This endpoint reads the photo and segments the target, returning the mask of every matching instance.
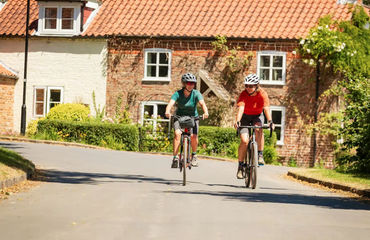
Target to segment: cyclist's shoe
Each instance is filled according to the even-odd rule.
[[[179,157],[178,159],[177,155],[175,158],[174,156],[172,163],[171,168],[178,168]]]
[[[243,169],[244,171],[243,166],[243,165],[239,164],[237,172],[237,179],[243,179],[244,178]]]
[[[264,158],[263,159],[263,154],[258,154],[258,165],[261,166],[265,165]]]
[[[191,165],[194,167],[198,167],[199,165],[198,164],[198,160],[197,155],[192,155]]]

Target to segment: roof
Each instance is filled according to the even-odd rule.
[[[351,15],[346,4],[338,4],[336,0],[224,0],[114,0],[103,0],[102,5],[86,31],[81,35],[89,37],[125,36],[132,37],[166,37],[207,38],[223,35],[229,38],[276,39],[297,39],[306,35],[311,27],[315,26],[321,16],[332,14],[335,19],[349,19]],[[9,0],[0,13],[0,35],[13,36],[23,35],[25,27],[26,0]],[[36,0],[31,0],[31,13],[30,17],[31,29],[35,29],[37,25],[38,12]]]
[[[0,77],[2,77],[14,79],[18,79],[17,73],[9,68],[4,64],[1,61],[0,64]]]

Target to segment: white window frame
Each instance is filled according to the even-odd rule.
[[[268,80],[260,80],[261,85],[262,84],[269,85],[285,85],[286,79],[286,52],[270,51],[262,51],[257,53],[257,75],[260,76],[260,72],[261,68],[267,69],[269,69],[270,73],[269,72],[270,79]],[[282,80],[280,81],[276,81],[271,79],[272,77],[272,70],[274,69],[282,69]],[[284,66],[280,67],[272,67],[273,60],[273,56],[282,56],[283,58],[282,62]],[[270,56],[270,65],[268,68],[266,67],[261,67],[261,62],[260,57],[262,56]]]
[[[272,111],[281,111],[281,115],[282,119],[281,120],[281,124],[278,124],[274,123],[276,128],[276,126],[277,126],[281,128],[281,139],[277,141],[277,143],[275,144],[282,146],[280,145],[284,145],[285,121],[286,116],[285,111],[286,113],[286,108],[283,106],[270,106],[270,115],[272,119]]]
[[[58,36],[70,36],[77,35],[81,34],[81,3],[79,2],[72,3],[67,1],[65,2],[39,2],[39,14],[38,27],[38,31],[35,35]],[[57,29],[45,29],[45,8],[57,8]],[[73,29],[61,29],[62,23],[62,8],[74,8],[73,25]]]
[[[171,80],[171,66],[172,54],[172,50],[168,49],[154,48],[150,49],[145,49],[144,52],[144,79],[143,77],[142,81],[159,81],[170,82]],[[157,61],[155,65],[156,65],[156,77],[148,77],[147,74],[147,67],[148,53],[157,53]],[[160,64],[159,61],[159,53],[168,53],[169,57],[168,62],[168,76],[166,77],[159,77],[159,66],[167,66],[167,64]]]
[[[64,102],[64,88],[62,87],[36,86],[34,88],[34,94],[33,99],[34,97],[33,106],[33,116],[36,117],[45,117],[50,110],[50,91],[53,90],[60,90],[61,94],[60,100],[60,104]],[[44,104],[43,111],[44,109],[43,115],[40,115],[36,114],[36,90],[39,89],[44,89]]]
[[[7,2],[7,0],[0,0],[0,12],[1,10],[5,5]]]
[[[168,122],[171,120],[169,119],[164,119],[164,118],[159,120],[157,119],[158,113],[158,105],[168,105],[168,102],[158,101],[142,101],[144,102],[141,102],[140,110],[141,108],[140,115],[140,124],[143,125],[144,123],[144,121],[152,121],[153,123],[153,128],[154,132],[156,128],[158,122]],[[144,119],[144,106],[153,106],[153,119]]]

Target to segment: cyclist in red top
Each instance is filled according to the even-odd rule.
[[[273,124],[269,110],[269,99],[267,94],[259,85],[259,77],[255,74],[250,74],[245,77],[244,83],[245,85],[245,89],[240,95],[237,102],[237,110],[235,127],[241,126],[251,125],[258,126],[262,126],[264,119],[264,113],[270,126],[274,129],[274,124]],[[240,136],[241,140],[238,151],[238,160],[239,162],[237,174],[237,178],[239,179],[243,178],[242,165],[244,157],[245,159],[246,151],[249,139],[248,128],[242,128],[240,132]],[[258,165],[264,165],[263,153],[264,143],[264,138],[262,129],[256,129],[256,139],[258,146]]]

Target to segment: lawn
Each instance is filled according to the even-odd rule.
[[[317,168],[310,169],[296,168],[298,169],[293,169],[290,171],[304,176],[321,180],[345,185],[361,189],[370,189],[370,174],[357,174],[341,173],[334,170],[326,169],[315,169]]]
[[[32,172],[36,169],[35,168],[34,164],[28,160],[24,159],[23,157],[16,153],[7,149],[0,147],[0,180],[3,180],[9,178],[15,177],[20,175],[21,171],[25,172],[27,173]]]

